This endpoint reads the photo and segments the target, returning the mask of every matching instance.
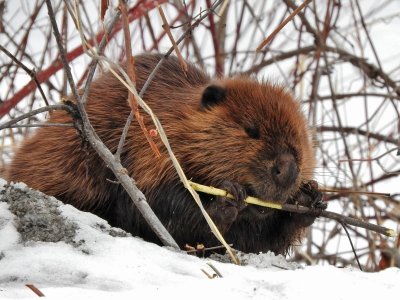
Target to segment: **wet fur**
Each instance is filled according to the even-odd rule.
[[[256,196],[283,202],[297,193],[302,182],[311,179],[314,166],[314,154],[309,135],[309,131],[298,104],[286,90],[280,86],[268,83],[261,83],[246,77],[212,80],[202,71],[190,64],[187,76],[183,73],[176,58],[171,57],[164,63],[144,95],[144,99],[157,115],[164,127],[172,147],[188,178],[203,184],[219,186],[226,180],[240,183]],[[116,178],[90,147],[84,147],[76,129],[53,127],[39,129],[23,142],[8,170],[8,179],[23,182],[32,187],[54,196],[83,210],[92,212],[109,221],[111,225],[122,228],[149,241],[161,243],[148,227],[121,186],[112,182]],[[131,126],[122,157],[123,164],[144,194],[152,208],[180,246],[187,244],[203,243],[207,246],[219,245],[196,205],[180,182],[161,142],[156,137],[156,142],[163,155],[159,160],[155,157],[135,120]],[[301,220],[287,212],[270,211],[264,217],[246,208],[224,233],[227,242],[233,244],[235,248],[246,252],[273,251],[277,253],[286,253],[290,247],[300,239],[304,226]],[[123,127],[130,111],[126,101],[128,90],[110,73],[106,72],[93,83],[90,90],[87,111],[96,132],[111,150],[115,152]],[[294,184],[287,188],[280,188],[273,184],[269,171],[277,155],[285,152],[293,153],[299,169],[299,175]],[[137,89],[140,89],[160,58],[160,55],[141,55],[136,58]],[[211,103],[206,105],[201,101],[205,90],[210,85],[222,88],[225,92],[221,103],[213,103],[212,97],[220,97],[210,92]],[[53,112],[48,121],[52,123],[71,123],[70,117],[63,111]],[[201,195],[204,204],[209,210],[214,200],[209,195]],[[143,113],[148,129],[154,128],[149,117]],[[258,138],[250,137],[251,130],[259,132]]]

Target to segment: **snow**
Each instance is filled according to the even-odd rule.
[[[118,229],[112,228],[104,221],[92,214],[81,212],[69,205],[64,205],[54,198],[44,199],[57,206],[62,219],[67,223],[72,223],[75,229],[75,236],[72,242],[68,240],[55,242],[25,241],[18,229],[22,218],[13,214],[3,189],[0,204],[0,299],[25,299],[38,297],[24,285],[33,283],[48,299],[133,299],[137,296],[170,298],[211,299],[219,298],[240,299],[329,299],[397,299],[400,292],[400,269],[392,268],[376,273],[365,273],[352,268],[341,269],[330,266],[313,266],[303,267],[287,262],[280,256],[276,257],[271,253],[255,255],[242,255],[242,261],[248,265],[239,266],[210,259],[199,258],[152,244],[131,236]],[[215,273],[208,264],[209,262],[223,275],[210,280],[202,270],[211,275]],[[28,190],[25,186],[18,184],[14,189]],[[30,220],[36,218],[30,214]],[[38,218],[44,215],[38,213]]]

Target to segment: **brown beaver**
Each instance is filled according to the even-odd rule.
[[[297,103],[283,87],[268,83],[261,83],[246,77],[212,80],[202,71],[189,63],[187,75],[182,70],[176,57],[170,57],[163,64],[145,94],[144,99],[157,115],[163,125],[172,147],[188,178],[199,183],[224,188],[236,196],[237,201],[201,194],[202,202],[228,242],[233,244],[236,249],[246,252],[272,251],[285,254],[292,244],[298,241],[304,228],[312,223],[315,217],[270,210],[244,205],[243,199],[248,195],[280,202],[298,202],[310,206],[320,203],[321,195],[316,189],[305,188],[304,182],[311,180],[315,162],[309,129]],[[82,210],[92,212],[107,220],[111,225],[119,227],[152,242],[160,243],[138,212],[122,187],[116,182],[113,174],[90,147],[83,147],[81,138],[74,128],[47,127],[38,129],[31,137],[26,139],[17,152],[8,170],[8,180],[25,182],[29,186],[54,196]],[[155,140],[163,156],[159,159],[155,157],[137,123],[133,121],[121,158],[123,164],[144,194],[156,214],[179,245],[202,243],[207,246],[216,246],[217,242],[192,198],[181,183],[160,140]],[[110,73],[106,72],[92,84],[88,98],[87,111],[95,130],[108,147],[115,152],[125,123],[130,111],[127,101],[128,90]],[[136,57],[137,87],[139,91],[161,56],[147,54]],[[55,123],[71,123],[71,117],[63,111],[53,112],[48,122]],[[147,129],[154,128],[149,117],[144,116]]]

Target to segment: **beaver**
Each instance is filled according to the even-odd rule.
[[[267,209],[244,204],[244,199],[249,195],[278,202],[300,203],[312,207],[321,203],[321,193],[305,183],[312,179],[315,162],[315,155],[309,128],[298,103],[283,86],[246,77],[221,78],[213,79],[193,64],[188,63],[187,72],[183,71],[177,58],[171,56],[163,62],[143,97],[162,123],[173,150],[188,178],[198,183],[223,188],[235,196],[236,200],[200,194],[203,204],[228,243],[238,250],[254,253],[272,251],[278,254],[284,254],[299,241],[305,228],[313,223],[315,217]],[[105,219],[113,226],[121,228],[148,241],[160,244],[159,240],[151,230],[111,171],[92,149],[82,144],[82,139],[74,128],[56,127],[42,127],[25,140],[17,151],[8,169],[8,180],[25,182],[29,186],[55,197],[84,211],[91,212]],[[164,146],[159,138],[154,138],[162,157],[156,158],[137,123],[133,120],[121,156],[122,164],[144,194],[149,204],[171,235],[181,247],[201,243],[207,246],[216,246],[218,242],[210,230],[199,209],[179,179]],[[130,109],[127,103],[128,92],[125,86],[109,72],[104,72],[91,84],[86,109],[91,123],[99,136],[111,151],[115,152]],[[143,54],[135,57],[137,90],[140,90],[151,72],[162,57],[157,54]],[[71,118],[64,110],[51,113],[48,123],[71,123]],[[155,128],[150,118],[143,113],[147,129]]]

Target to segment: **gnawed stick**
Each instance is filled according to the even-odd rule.
[[[248,204],[252,204],[274,209],[282,210],[290,212],[308,214],[314,215],[319,217],[323,217],[335,220],[339,222],[373,231],[390,237],[397,237],[398,233],[394,230],[381,226],[362,221],[361,220],[345,216],[333,212],[322,210],[318,210],[298,205],[288,204],[280,204],[269,201],[265,201],[251,196],[249,196],[244,200]],[[199,192],[205,193],[217,196],[222,196],[234,199],[233,195],[229,194],[227,191],[213,187],[203,185],[190,181],[189,182],[193,189]]]

